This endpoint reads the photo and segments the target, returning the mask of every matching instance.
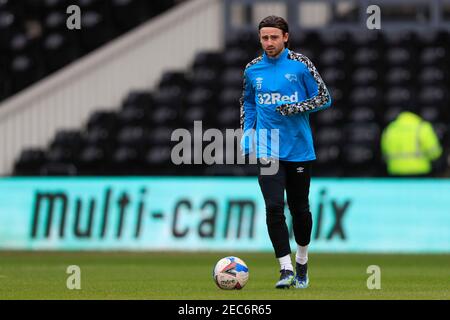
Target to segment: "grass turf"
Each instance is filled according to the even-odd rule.
[[[279,299],[450,299],[450,255],[358,254],[310,254],[309,261],[310,289],[302,290],[274,290],[274,285],[278,277],[278,263],[271,253],[242,253],[236,254],[247,263],[250,271],[250,278],[245,288],[239,291],[226,291],[218,289],[212,279],[212,269],[215,263],[228,253],[144,253],[58,252],[0,252],[0,299],[161,299],[194,300],[227,299],[247,300],[258,299],[266,300]],[[69,265],[78,265],[81,269],[81,290],[68,290],[65,284],[70,275],[65,272]],[[368,265],[378,265],[381,269],[381,290],[369,290],[366,284],[369,276],[366,272]]]

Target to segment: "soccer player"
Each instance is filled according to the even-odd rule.
[[[275,288],[307,288],[309,283],[307,268],[308,254],[312,225],[312,218],[309,206],[309,192],[312,162],[315,158],[312,135],[308,118],[310,113],[327,108],[331,105],[331,97],[321,77],[312,63],[305,55],[288,50],[289,31],[288,24],[282,17],[270,16],[263,19],[259,25],[259,39],[264,53],[246,65],[243,80],[243,92],[241,100],[241,127],[245,132],[240,144],[245,155],[255,151],[259,164],[262,168],[273,161],[278,161],[278,171],[272,175],[265,175],[259,172],[258,181],[264,198],[266,210],[266,220],[269,236],[280,265],[280,277]],[[297,245],[295,275],[292,263],[288,229],[285,221],[284,208],[284,194],[286,190],[287,202],[292,217],[294,234]],[[278,148],[269,147],[269,142],[258,138],[258,132],[262,129],[269,130],[278,129]],[[254,150],[252,140],[256,141]]]

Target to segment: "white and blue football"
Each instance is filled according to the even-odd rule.
[[[230,256],[221,259],[217,262],[214,268],[213,273],[213,277],[215,282],[218,287],[225,290],[242,289],[246,284],[249,278],[249,271],[247,266],[244,261],[237,257]]]

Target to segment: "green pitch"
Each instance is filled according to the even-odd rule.
[[[182,300],[207,299],[377,299],[450,299],[450,255],[409,255],[341,254],[310,254],[309,264],[310,288],[303,290],[278,290],[273,288],[278,276],[278,263],[270,253],[243,253],[235,254],[246,262],[250,271],[250,278],[245,288],[239,291],[225,291],[218,289],[212,279],[212,269],[216,261],[230,253],[86,253],[0,252],[0,299],[178,299]],[[66,272],[68,265],[78,265],[81,269],[81,290],[69,290],[66,286],[67,278],[71,275]],[[378,265],[381,270],[381,289],[368,290],[367,279],[371,276],[366,272],[369,265]]]

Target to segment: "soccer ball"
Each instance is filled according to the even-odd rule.
[[[213,278],[215,282],[218,287],[225,290],[242,289],[246,284],[248,280],[249,276],[249,271],[247,266],[244,261],[237,257],[231,256],[220,259],[216,264],[213,271]]]

